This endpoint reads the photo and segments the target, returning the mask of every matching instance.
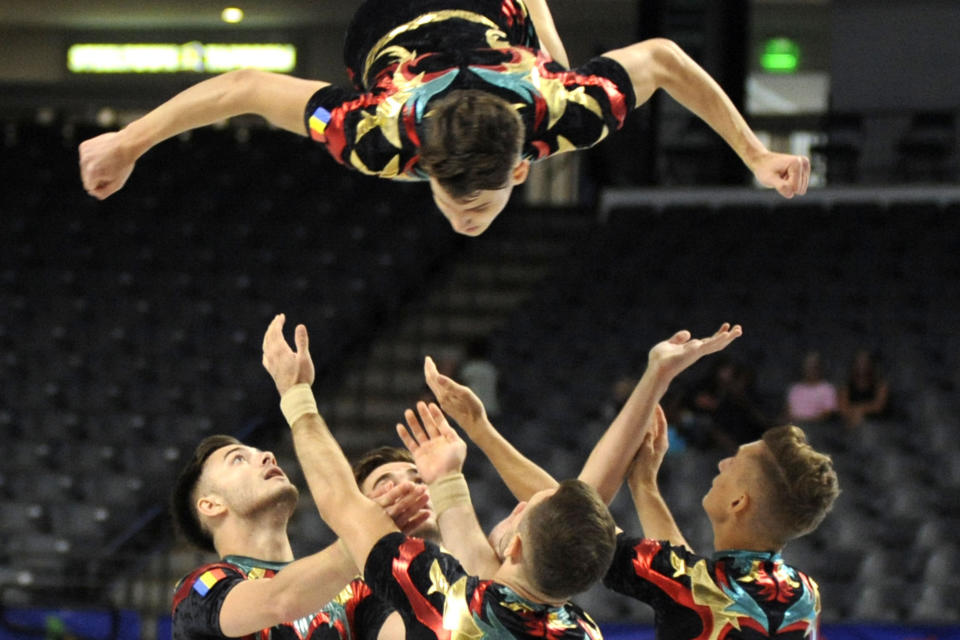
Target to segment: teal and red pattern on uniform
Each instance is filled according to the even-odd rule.
[[[266,562],[239,556],[227,556],[224,561],[199,567],[181,581],[176,587],[173,600],[173,640],[202,640],[227,637],[221,633],[219,621],[222,604],[231,589],[245,580],[273,578],[286,564]],[[324,605],[314,614],[266,629],[246,637],[263,640],[375,640],[382,624],[392,610],[384,601],[376,598],[361,579],[352,581],[333,601]]]
[[[458,561],[435,544],[393,532],[381,539],[370,552],[365,569],[365,580],[376,595],[388,601],[404,618],[408,640],[479,640],[483,638],[512,639],[583,640],[602,640],[599,628],[583,610],[571,603],[560,606],[552,606],[533,602],[522,597],[505,585],[468,575]]]
[[[525,125],[524,157],[533,161],[558,153],[591,146],[622,126],[635,101],[632,84],[625,69],[611,58],[598,57],[573,70],[566,69],[542,51],[526,6],[519,0],[366,0],[357,11],[347,33],[344,56],[354,87],[329,86],[318,91],[308,103],[305,114],[306,131],[339,162],[364,173],[390,179],[422,180],[428,176],[419,168],[419,153],[423,121],[433,100],[459,89],[475,89],[499,96],[514,106]]]
[[[647,603],[655,610],[657,640],[749,640],[765,638],[788,640],[819,640],[820,595],[816,583],[803,573],[785,564],[778,553],[737,550],[716,552],[711,558],[701,557],[683,547],[649,539],[630,539],[620,534],[616,554],[604,582],[609,588]]]

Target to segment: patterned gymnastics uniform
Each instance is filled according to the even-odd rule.
[[[223,562],[204,565],[185,577],[176,587],[173,602],[173,640],[201,640],[226,637],[221,631],[219,621],[221,607],[228,592],[243,580],[271,578],[286,565],[282,563],[271,563],[240,556],[227,556]],[[281,624],[245,637],[252,639],[267,640],[375,640],[382,624],[393,609],[374,596],[363,580],[355,579],[332,601],[313,614],[292,622]]]
[[[396,532],[383,537],[374,547],[368,557],[364,574],[367,583],[377,596],[389,601],[403,617],[409,640],[479,640],[486,638],[505,640],[513,638],[559,640],[602,640],[599,629],[586,613],[574,605],[553,606],[531,602],[504,585],[468,575],[458,561],[434,544]]]
[[[364,173],[389,179],[422,180],[428,176],[418,165],[423,121],[432,100],[457,89],[477,89],[502,97],[518,111],[525,127],[524,158],[538,160],[553,154],[592,146],[620,127],[636,100],[627,70],[611,58],[597,57],[570,71],[541,52],[532,21],[522,0],[366,0],[356,13],[346,36],[344,58],[355,87],[328,86],[318,91],[308,102],[304,118],[309,136],[325,145],[330,154],[339,162]]]
[[[811,578],[784,563],[778,553],[736,550],[716,552],[710,560],[697,555],[682,547],[650,539],[629,539],[621,533],[618,539],[616,555],[604,582],[609,588],[650,604],[655,612],[656,637],[660,640],[751,640],[763,638],[777,638],[782,640],[819,639],[820,590]]]

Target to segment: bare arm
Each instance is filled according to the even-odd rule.
[[[420,475],[429,486],[444,546],[459,560],[469,574],[478,576],[482,579],[492,579],[501,564],[483,532],[476,516],[462,472],[462,468],[466,455],[466,444],[449,424],[439,406],[420,402],[418,408],[419,418],[411,409],[405,412],[406,428],[401,424],[397,424],[397,433],[413,457]]]
[[[673,42],[659,37],[603,54],[621,63],[631,77],[638,105],[647,101],[657,89],[663,89],[676,100],[712,127],[736,153],[764,186],[775,188],[783,196],[788,198],[806,193],[810,170],[809,160],[804,157],[770,152],[759,140],[721,87],[691,58]]]
[[[645,537],[660,540],[666,540],[675,545],[690,547],[680,531],[658,488],[657,475],[668,447],[667,421],[662,409],[658,405],[652,429],[646,433],[629,472],[628,483],[641,526]]]
[[[493,579],[501,564],[479,524],[472,502],[468,500],[451,505],[439,513],[437,519],[444,545],[460,562],[469,575],[477,576],[481,579]],[[457,482],[456,478],[444,477],[440,481]],[[431,491],[436,492],[436,482],[431,485]]]
[[[646,370],[625,405],[593,449],[579,477],[583,481],[595,487],[603,499],[609,503],[615,496],[640,446],[658,403],[674,378],[705,355],[717,352],[725,348],[742,333],[741,326],[724,323],[716,333],[706,339],[692,339],[689,331],[680,331],[670,338],[657,344],[650,350]]]
[[[295,450],[313,497],[321,516],[346,545],[357,566],[362,569],[372,548],[381,537],[399,530],[380,506],[362,494],[355,482],[349,463],[318,412],[308,387],[314,380],[314,367],[310,356],[307,331],[303,325],[297,326],[295,336],[296,352],[287,343],[282,331],[285,318],[282,314],[275,317],[266,331],[263,344],[263,364],[272,377],[283,400],[288,406],[287,418],[291,425]],[[290,403],[301,407],[291,413]]]
[[[552,476],[520,452],[498,432],[489,420],[482,402],[471,389],[438,372],[437,368],[432,358],[427,357],[423,366],[426,382],[436,397],[441,408],[458,423],[474,444],[478,446],[494,467],[508,488],[518,501],[525,501],[539,491],[556,486],[557,482]]]
[[[528,10],[542,47],[552,59],[569,68],[569,61],[563,44],[558,33],[548,5],[546,0],[526,0],[525,4]]]
[[[386,618],[377,635],[378,640],[404,640],[406,636],[405,625],[399,613],[395,611]]]
[[[615,496],[642,440],[645,427],[653,415],[655,407],[675,377],[705,355],[721,350],[742,334],[742,327],[725,324],[712,337],[692,340],[689,332],[683,331],[651,348],[647,369],[625,405],[592,450],[579,478],[597,489],[601,497],[609,504]],[[508,487],[518,500],[526,500],[536,492],[556,485],[556,481],[545,471],[514,448],[490,423],[481,402],[470,389],[439,373],[431,358],[426,358],[424,369],[427,382],[445,411],[455,419],[491,461]]]
[[[294,447],[313,497],[322,518],[345,543],[358,568],[363,568],[369,553],[378,540],[388,534],[399,530],[379,505],[367,498],[359,491],[346,458],[321,417],[317,414],[306,414],[292,425]]]
[[[305,136],[304,113],[309,98],[328,83],[250,69],[230,72],[205,80],[185,90],[117,132],[106,133],[82,142],[79,149],[81,176],[85,190],[94,197],[103,199],[122,188],[131,173],[138,158],[158,143],[186,131],[205,126],[236,115],[253,114],[261,116],[277,127]]]
[[[356,565],[340,544],[334,544],[321,551],[289,564],[273,578],[260,580],[247,580],[238,584],[229,591],[220,610],[220,628],[226,636],[237,637],[248,635],[284,622],[292,621],[316,611],[338,595],[357,573]]]
[[[648,367],[621,410],[593,448],[578,478],[596,488],[602,499],[608,504],[612,501],[621,486],[630,464],[643,437],[644,429],[660,399],[667,390],[669,382]]]

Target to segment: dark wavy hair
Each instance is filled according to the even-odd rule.
[[[354,464],[352,468],[358,488],[370,474],[377,468],[382,465],[395,462],[405,462],[414,463],[413,457],[407,449],[398,447],[386,446],[382,446],[369,451],[362,455]]]
[[[611,564],[615,550],[616,524],[606,505],[594,488],[577,479],[562,481],[554,494],[534,506],[524,519],[521,535],[528,543],[530,576],[541,592],[552,598],[566,598],[586,590],[603,576]]]
[[[205,551],[216,552],[211,534],[203,527],[196,509],[194,492],[206,461],[212,453],[225,446],[242,444],[238,439],[227,435],[211,435],[200,442],[190,460],[182,469],[176,481],[170,504],[170,512],[177,529],[188,542]]]
[[[438,100],[425,120],[425,134],[422,142],[420,162],[422,168],[435,179],[451,197],[458,199],[468,197],[481,190],[496,190],[508,186],[511,173],[519,159],[524,139],[523,123],[518,113],[506,100],[479,90],[457,90]]]

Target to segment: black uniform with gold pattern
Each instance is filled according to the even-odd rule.
[[[604,581],[609,588],[649,604],[655,611],[656,636],[658,640],[756,640],[770,638],[785,640],[819,640],[820,597],[816,583],[805,574],[787,565],[777,553],[741,550],[718,551],[710,558],[701,557],[685,548],[650,539],[632,539],[620,534],[613,563]]]
[[[324,144],[335,160],[362,172],[390,179],[426,180],[427,176],[418,166],[423,118],[429,111],[431,101],[457,89],[479,89],[501,97],[518,109],[526,131],[522,155],[530,161],[595,144],[621,125],[635,102],[632,84],[623,66],[608,57],[597,57],[570,71],[542,52],[533,24],[523,0],[367,0],[358,10],[347,33],[344,56],[354,87],[327,86],[309,100],[304,119],[311,138]]]
[[[506,585],[468,575],[458,561],[435,544],[395,532],[382,537],[371,551],[366,562],[364,578],[377,597],[387,600],[404,618],[407,640],[511,640],[515,639],[578,640],[601,640],[600,630],[584,611],[571,603],[557,606],[535,603],[519,595]]]
[[[220,628],[220,610],[229,591],[244,580],[271,578],[286,565],[279,563],[272,563],[239,556],[228,556],[221,562],[201,566],[179,582],[175,590],[172,611],[173,640],[201,640],[225,638]],[[358,579],[346,586],[336,598],[319,609],[316,613],[266,629],[246,637],[264,640],[375,640],[382,624],[392,610],[384,601],[374,597],[365,583]]]

